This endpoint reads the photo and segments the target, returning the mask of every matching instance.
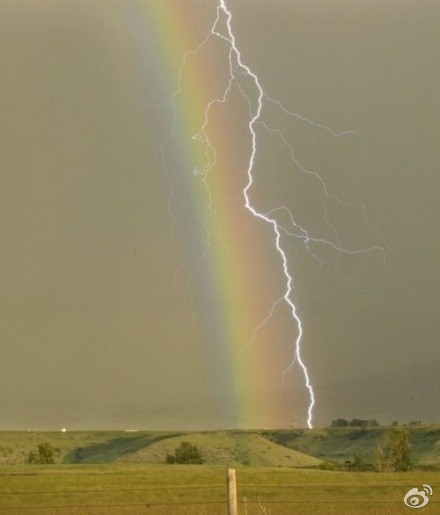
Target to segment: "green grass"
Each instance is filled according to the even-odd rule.
[[[0,466],[0,512],[14,515],[32,513],[94,514],[139,513],[170,514],[226,514],[226,467],[203,465],[146,465],[113,463],[100,465],[39,465]],[[434,492],[429,505],[423,510],[427,513],[438,513],[440,509],[440,472],[426,472],[392,473],[387,474],[367,473],[333,472],[305,469],[254,467],[237,467],[239,509],[241,514],[288,514],[293,513],[316,514],[351,514],[355,513],[390,514],[405,513],[407,509],[403,504],[403,496],[409,488],[427,483],[433,487]]]

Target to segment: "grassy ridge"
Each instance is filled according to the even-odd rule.
[[[322,459],[340,462],[350,459],[357,453],[365,462],[373,462],[374,450],[376,446],[385,446],[390,428],[382,427],[364,429],[356,428],[328,428],[308,430],[286,430],[268,431],[263,433],[267,438],[276,443]],[[427,426],[425,427],[407,428],[410,434],[411,446],[411,459],[415,465],[424,466],[440,467],[440,426]]]
[[[49,442],[60,451],[58,461],[68,463],[163,463],[167,454],[172,452],[183,441],[189,441],[199,448],[207,465],[240,465],[283,467],[319,467],[321,460],[340,461],[351,460],[356,453],[367,462],[373,462],[374,448],[378,445],[385,445],[389,428],[380,427],[363,430],[356,428],[330,428],[307,430],[247,431],[202,432],[187,433],[138,431],[134,433],[119,431],[90,432],[86,431],[70,432],[0,432],[0,464],[25,464],[28,451],[35,449],[41,442]],[[412,447],[412,460],[416,465],[440,467],[440,428],[437,426],[410,428]]]
[[[187,441],[198,446],[206,464],[270,466],[303,467],[317,467],[321,460],[275,443],[256,432],[231,432],[180,433],[158,432],[138,432],[134,433],[118,432],[37,432],[0,432],[0,463],[11,464],[25,463],[28,452],[43,442],[49,442],[60,451],[59,461],[66,463],[164,463],[167,453],[173,453],[174,449],[183,441]]]
[[[321,464],[321,460],[316,458],[274,443],[257,433],[225,432],[227,433],[197,433],[183,435],[168,439],[164,439],[142,449],[134,455],[121,457],[120,461],[127,462],[162,463],[166,455],[173,452],[176,447],[183,441],[187,441],[197,446],[207,464],[267,466],[298,467],[315,467]]]

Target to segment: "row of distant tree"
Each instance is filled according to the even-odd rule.
[[[350,420],[343,418],[339,418],[331,421],[331,427],[376,427],[380,425],[378,421],[374,419],[369,420],[363,419],[354,418]]]
[[[370,427],[379,427],[380,425],[378,421],[374,419],[370,419],[372,420],[354,418],[350,420],[343,418],[339,418],[331,421],[331,427],[361,427],[365,428]],[[401,424],[406,425],[413,427],[422,425],[422,421],[418,420],[414,420],[409,422],[408,424]],[[394,421],[388,426],[394,427],[398,427],[400,422]]]

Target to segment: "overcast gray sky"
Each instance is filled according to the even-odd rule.
[[[175,187],[174,226],[168,210],[169,186],[163,171],[161,145],[171,129],[170,110],[150,106],[166,102],[177,84],[178,61],[164,64],[165,54],[150,13],[152,0],[96,1],[77,0],[7,1],[0,2],[1,113],[0,172],[1,293],[0,298],[0,428],[84,427],[211,428],[267,422],[256,413],[239,422],[233,397],[252,397],[256,392],[238,392],[226,387],[230,364],[217,339],[216,318],[209,300],[208,271],[198,268],[197,257],[203,253],[204,238],[188,239],[188,232],[194,225],[179,169],[186,142],[178,141],[167,149],[171,179]],[[320,426],[339,416],[368,418],[439,421],[439,258],[440,70],[437,63],[440,40],[440,5],[434,0],[311,0],[230,0],[234,29],[242,55],[269,95],[293,111],[337,131],[356,130],[356,135],[335,138],[327,131],[281,115],[276,109],[267,112],[267,122],[282,129],[305,168],[319,172],[332,196],[327,211],[339,234],[341,245],[351,249],[379,245],[386,249],[386,263],[379,253],[337,257],[325,247],[313,248],[323,261],[322,267],[294,238],[283,240],[295,282],[295,297],[305,327],[303,354],[317,392],[315,423]],[[323,188],[296,170],[276,135],[271,139],[262,134],[252,200],[266,210],[283,203],[313,232],[327,236],[332,232],[323,220]],[[307,399],[300,370],[296,367],[280,391],[280,380],[263,386],[283,408],[274,425],[304,424]],[[295,332],[286,310],[280,309],[257,342],[258,366],[263,368],[266,349],[268,362],[288,362]],[[249,149],[245,110],[236,91],[219,118],[232,116],[236,133],[221,141],[222,150],[228,145],[237,162],[246,165]],[[269,287],[256,290],[274,297],[255,301],[257,310],[276,299],[283,278],[266,228],[256,226],[255,233]],[[194,41],[202,41],[214,19],[216,1],[179,0],[179,10],[187,13]],[[227,53],[214,44],[205,49],[202,60],[221,85]],[[194,317],[213,324],[203,331],[194,330]],[[218,209],[228,217],[227,200]],[[190,49],[183,38],[181,56]],[[183,273],[177,246],[186,263]]]

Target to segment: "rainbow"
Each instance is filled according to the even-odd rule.
[[[216,152],[216,164],[209,172],[207,181],[213,209],[209,211],[209,197],[202,177],[192,172],[207,167],[206,146],[192,138],[203,125],[207,103],[223,95],[228,77],[226,43],[213,37],[200,52],[188,54],[182,69],[181,65],[184,54],[198,47],[207,33],[203,34],[183,2],[172,0],[146,1],[143,15],[154,32],[155,51],[161,56],[162,79],[170,91],[177,91],[180,71],[183,75],[179,91],[174,98],[176,113],[174,135],[166,149],[171,156],[167,165],[172,171],[177,201],[172,208],[179,221],[178,232],[188,273],[192,274],[203,251],[207,231],[210,236],[211,246],[191,284],[199,331],[205,343],[207,362],[217,391],[221,392],[218,410],[223,410],[235,427],[282,427],[292,422],[293,414],[286,409],[285,394],[279,388],[282,372],[289,360],[289,335],[285,328],[265,327],[251,346],[253,332],[269,312],[272,302],[281,296],[283,285],[277,257],[273,253],[273,235],[271,228],[257,220],[245,209],[242,191],[247,181],[246,170],[250,149],[250,140],[247,128],[248,106],[234,87],[226,104],[218,104],[211,110],[207,132]],[[165,110],[164,115],[169,125],[170,112]],[[209,55],[220,56],[213,61],[208,59]]]

